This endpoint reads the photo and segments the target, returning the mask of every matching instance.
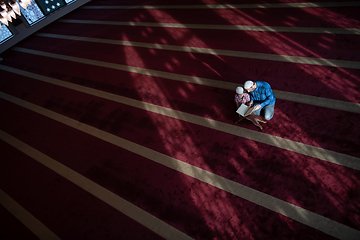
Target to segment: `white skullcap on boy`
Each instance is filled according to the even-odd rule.
[[[237,95],[238,94],[242,94],[244,91],[242,87],[237,87],[236,90]]]
[[[254,82],[249,80],[245,82],[244,87],[246,89],[248,89],[252,87],[254,83],[252,83]]]

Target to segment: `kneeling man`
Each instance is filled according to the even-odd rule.
[[[261,81],[256,81],[254,82],[249,80],[245,82],[244,87],[249,93],[250,95],[250,104],[254,106],[254,111],[253,113],[258,116],[261,114],[266,120],[270,120],[273,117],[274,113],[274,108],[276,99],[274,94],[270,86],[267,82]]]

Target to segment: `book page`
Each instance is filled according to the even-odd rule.
[[[245,114],[249,108],[249,107],[244,104],[240,104],[242,105],[238,108],[236,112],[242,116],[245,117]]]

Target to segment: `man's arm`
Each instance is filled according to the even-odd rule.
[[[266,94],[267,98],[260,104],[261,106],[262,107],[275,103],[275,97],[271,89],[270,90],[269,92],[267,89]]]
[[[276,99],[274,94],[269,84],[265,82],[264,83],[263,85],[264,91],[262,94],[264,94],[266,96],[265,100],[262,101],[260,105],[261,105],[261,107],[275,103],[275,101]]]

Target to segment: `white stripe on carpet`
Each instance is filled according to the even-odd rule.
[[[0,204],[6,209],[23,224],[40,239],[43,240],[60,240],[60,238],[48,228],[29,212],[19,204],[2,190],[0,188]],[[6,141],[8,140],[3,138],[6,138],[7,134],[3,134],[3,133],[0,129],[0,139]]]
[[[142,146],[80,122],[33,104],[0,92],[0,97],[6,100],[44,116],[86,133],[158,163],[211,185],[235,195],[285,216],[337,238],[345,240],[357,240],[360,236],[360,231],[302,208],[253,189],[197,167]],[[167,239],[185,239],[189,236],[187,236],[165,223],[124,200],[118,196],[51,158],[8,134],[0,129],[0,137],[1,139],[74,183],[117,209]]]
[[[301,33],[308,33],[331,34],[349,34],[360,35],[360,29],[354,28],[327,28],[305,27],[295,27],[273,26],[259,26],[237,25],[221,25],[199,24],[187,24],[177,23],[139,22],[131,22],[109,21],[81,20],[71,19],[61,19],[57,21],[59,22],[70,23],[85,24],[114,25],[119,26],[140,26],[151,27],[174,28],[199,29],[222,30],[256,31],[267,32],[278,32]]]
[[[86,87],[45,77],[40,77],[39,80],[88,94],[106,99],[140,109],[148,111],[177,119],[223,132],[272,146],[298,153],[321,160],[358,170],[360,170],[360,159],[356,157],[309,145],[283,138],[233,125],[183,112],[160,106],[132,99],[109,93],[91,88]],[[30,104],[4,93],[1,92],[1,97],[9,101],[15,101],[21,104]],[[36,105],[31,104],[32,108]]]
[[[210,79],[197,77],[154,70],[106,62],[93,60],[46,52],[22,48],[14,48],[14,50],[35,55],[47,57],[69,61],[101,67],[113,69],[156,77],[184,82],[231,90],[242,84],[226,82]],[[288,92],[273,90],[276,98],[281,99],[323,107],[356,113],[360,113],[360,103],[355,103],[349,102],[306,95]],[[19,70],[0,65],[0,69],[6,70],[20,75],[21,70]]]
[[[86,191],[113,207],[127,216],[141,224],[166,239],[173,240],[173,239],[188,240],[193,239],[175,228],[129,202],[103,187],[80,174],[30,146],[1,130],[0,131],[0,139],[42,164]],[[43,116],[49,116],[55,120],[53,117],[57,118],[61,122],[64,118],[58,118],[51,114],[46,114],[46,112],[42,111]],[[71,125],[74,127],[74,121],[76,126],[76,121],[72,120],[67,121],[65,120],[64,124]],[[51,234],[47,236],[49,237],[41,238],[45,240],[54,239],[59,239],[57,238],[51,238]],[[0,193],[0,202],[2,196]]]
[[[294,63],[325,66],[346,68],[355,69],[360,69],[360,62],[356,61],[352,61],[307,57],[292,56],[288,55],[271,54],[251,52],[239,51],[216,49],[193,47],[159,44],[126,41],[118,40],[106,39],[83,37],[64,35],[44,33],[40,33],[36,35],[38,36],[61,39],[81,41],[100,43],[118,45],[148,48],[166,50],[185,52],[208,54],[244,58],[265,60]]]
[[[117,6],[84,6],[83,9],[237,9],[260,8],[307,8],[322,7],[326,8],[331,7],[353,7],[360,6],[360,2],[316,2],[318,3],[310,2],[305,2],[303,3],[275,3],[253,4],[221,4],[205,5],[207,4],[201,5],[133,5],[125,6],[127,5]]]

